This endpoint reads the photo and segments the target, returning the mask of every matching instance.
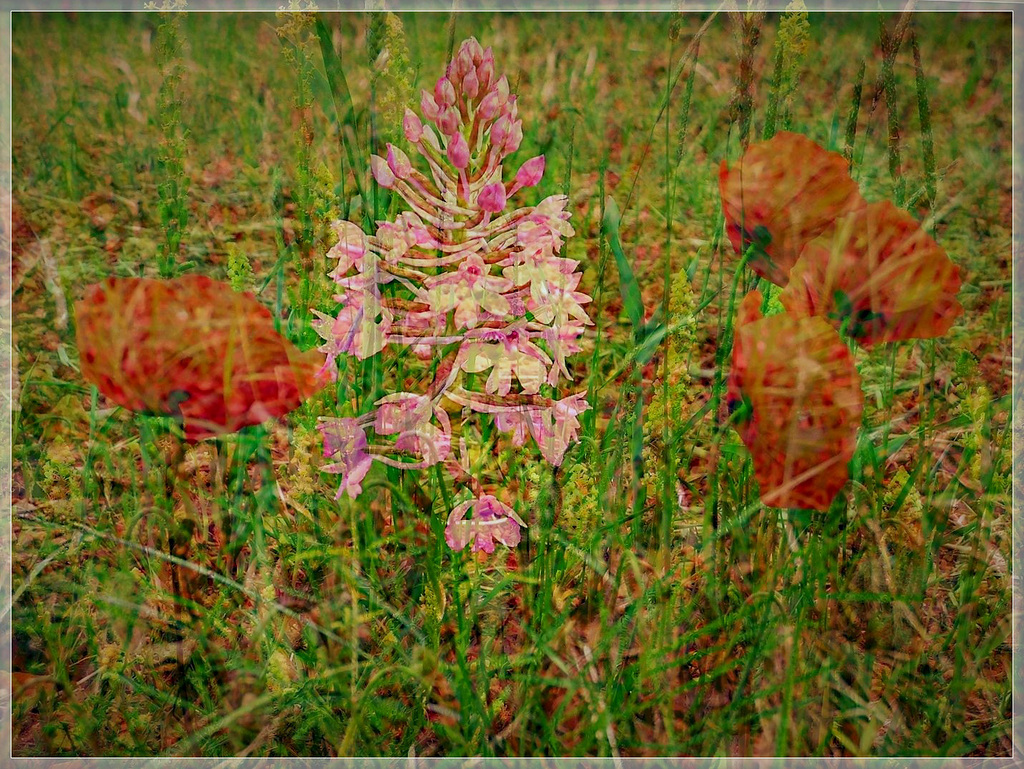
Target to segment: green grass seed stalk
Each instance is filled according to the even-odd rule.
[[[157,30],[155,47],[162,80],[158,93],[157,114],[163,137],[158,155],[162,180],[157,184],[160,219],[165,238],[159,246],[157,258],[157,272],[160,277],[173,277],[182,269],[181,250],[189,215],[188,201],[189,183],[185,168],[185,160],[188,147],[188,133],[182,118],[184,91],[183,41],[181,35],[181,13],[186,7],[185,0],[169,0],[160,7],[160,20]],[[159,8],[154,4],[150,4],[152,11]]]

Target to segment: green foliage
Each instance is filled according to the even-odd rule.
[[[240,292],[251,290],[253,279],[253,271],[249,257],[242,249],[235,244],[229,244],[228,249],[228,257],[227,270],[229,282],[233,290]]]
[[[797,86],[797,75],[810,45],[810,24],[804,0],[794,0],[787,7],[779,22],[778,31],[773,53],[775,66],[771,88],[768,99],[763,138],[770,139],[775,133],[777,129],[788,130],[790,126],[790,110],[789,103]]]
[[[382,10],[371,14],[367,40],[372,77],[372,84],[375,102],[375,126],[382,147],[384,143],[404,143],[402,124],[405,108],[414,106],[417,101],[412,87],[413,73],[409,57],[409,50],[402,21],[396,14]]]
[[[562,498],[563,514],[559,522],[559,528],[564,529],[569,539],[581,547],[587,547],[598,527],[603,521],[601,497],[598,491],[600,487],[598,474],[592,462],[584,461],[584,458],[576,457],[577,461],[573,462],[566,471],[562,484]]]
[[[901,46],[909,21],[901,18],[891,31],[886,27],[884,20],[880,19],[879,26],[879,43],[882,50],[882,68],[880,77],[885,99],[888,130],[888,164],[893,183],[893,195],[897,206],[903,206],[905,198],[905,181],[902,170],[900,138],[900,111],[897,99],[896,77],[894,71],[895,61]]]
[[[785,308],[780,299],[781,290],[774,286],[769,285],[765,287],[763,297],[764,301],[763,308],[763,315],[767,317],[785,312]]]
[[[653,394],[647,407],[644,425],[644,453],[645,483],[652,498],[662,494],[662,505],[670,509],[676,505],[681,486],[678,476],[672,472],[676,468],[685,475],[693,455],[686,449],[708,438],[703,422],[698,422],[699,393],[689,369],[700,360],[699,310],[698,297],[693,289],[687,269],[683,268],[672,277],[668,316],[668,341],[660,376],[654,380],[651,387]]]
[[[866,63],[862,61],[854,83],[850,109],[848,114],[845,137],[844,156],[851,168],[853,164],[854,146],[856,138],[864,78],[866,70]]]
[[[930,207],[934,207],[936,192],[936,170],[934,154],[934,142],[931,124],[931,115],[929,103],[927,81],[922,67],[920,50],[916,36],[912,29],[910,35],[914,61],[918,111],[922,135],[922,153],[925,172],[925,182],[927,199]]]
[[[182,122],[183,88],[182,40],[180,35],[181,13],[185,6],[184,0],[175,0],[164,4],[157,30],[156,46],[158,65],[163,76],[157,98],[157,115],[163,138],[158,156],[162,169],[162,180],[157,184],[160,220],[165,238],[158,248],[157,261],[159,277],[174,277],[181,268],[180,250],[188,219],[188,199],[189,181],[184,167],[187,148],[187,131]]]
[[[308,300],[308,278],[315,270],[314,254],[316,249],[315,227],[312,215],[314,208],[312,153],[314,130],[312,119],[314,69],[311,58],[314,47],[313,32],[316,19],[316,7],[312,0],[291,0],[289,7],[278,12],[281,22],[276,32],[283,44],[282,51],[285,59],[294,69],[295,80],[293,105],[300,123],[293,133],[294,147],[294,197],[296,220],[296,228],[294,249],[295,267],[303,282],[299,298]]]
[[[332,119],[337,128],[339,144],[343,149],[353,176],[354,186],[360,201],[369,201],[364,181],[369,169],[368,153],[364,152],[357,139],[355,129],[357,121],[356,112],[339,52],[335,50],[331,33],[323,18],[316,18],[315,26],[333,107]],[[365,225],[372,224],[374,212],[369,206],[363,205]],[[352,213],[346,209],[346,217],[352,219]]]
[[[55,520],[64,521],[74,520],[80,513],[83,501],[83,480],[79,469],[75,464],[78,458],[75,450],[64,441],[58,440],[50,445],[48,454],[39,467],[35,479],[40,497],[51,500],[51,513]]]
[[[763,12],[748,11],[730,16],[735,24],[739,41],[740,53],[738,59],[738,71],[736,81],[736,91],[731,102],[731,121],[737,123],[741,145],[746,146],[749,140],[754,107],[754,85],[755,73],[754,62],[755,52],[760,42]]]

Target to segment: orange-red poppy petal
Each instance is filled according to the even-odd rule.
[[[854,453],[863,404],[860,378],[850,352],[834,329],[823,318],[797,317],[784,313],[761,319],[759,309],[761,294],[752,291],[741,304],[734,340],[732,368],[728,383],[728,402],[734,425],[751,454],[763,503],[776,507],[803,508],[826,511],[848,479],[848,464]]]
[[[910,214],[887,201],[869,205],[838,220],[832,230],[806,246],[791,273],[791,280],[779,299],[791,313],[824,316],[844,333],[865,345],[916,338],[932,338],[945,334],[963,309],[956,297],[961,285],[959,270],[946,253]]]
[[[790,271],[804,245],[825,231],[839,215],[864,205],[857,185],[850,176],[845,159],[837,153],[827,151],[805,136],[788,132],[779,132],[770,140],[750,145],[740,160],[730,169],[723,160],[720,170],[720,190],[729,238],[737,253],[742,254],[753,245],[754,251],[747,264],[761,276],[781,286],[788,282]]]
[[[83,376],[111,400],[131,410],[182,416],[187,438],[192,441],[237,430],[288,413],[322,386],[318,376],[323,360],[317,351],[301,352],[274,329],[273,315],[250,294],[237,293],[228,286],[204,276],[191,275],[172,280],[110,278],[87,289],[84,298],[76,303],[77,338]]]

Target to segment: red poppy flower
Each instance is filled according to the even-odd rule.
[[[316,351],[302,352],[275,331],[273,315],[252,294],[235,292],[227,285],[196,274],[170,280],[113,277],[87,288],[85,297],[76,303],[77,337],[83,376],[114,402],[129,409],[182,417],[187,439],[191,441],[230,432],[288,413],[322,386],[318,374],[324,359]]]
[[[845,159],[837,153],[827,151],[805,136],[788,132],[779,132],[770,140],[750,145],[743,156],[731,170],[723,160],[720,171],[720,190],[729,238],[737,253],[742,254],[753,245],[754,251],[747,264],[761,276],[781,286],[788,282],[790,269],[797,259],[804,245],[824,232],[839,215],[864,205],[857,185],[850,176]]]
[[[956,299],[961,283],[958,268],[911,215],[888,202],[869,205],[838,220],[830,232],[807,245],[791,272],[791,281],[779,298],[790,313],[825,316],[840,330],[864,345],[915,338],[931,338],[945,334],[964,309]]]
[[[826,511],[848,478],[848,462],[853,456],[863,403],[860,379],[851,355],[835,330],[822,317],[795,317],[785,313],[762,318],[760,313],[761,295],[756,290],[745,297],[740,307],[735,330],[732,366],[728,383],[728,404],[735,428],[751,453],[763,503],[776,507],[804,508]]]

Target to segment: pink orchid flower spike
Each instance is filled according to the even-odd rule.
[[[567,196],[539,194],[535,206],[517,200],[543,186],[546,161],[543,155],[512,159],[524,142],[523,122],[507,77],[496,72],[493,51],[472,38],[463,42],[442,76],[420,95],[419,112],[407,108],[401,122],[406,145],[389,144],[369,161],[372,178],[402,201],[405,209],[390,221],[378,221],[370,233],[354,222],[335,221],[330,275],[338,290],[334,314],[315,310],[314,328],[324,341],[325,369],[335,374],[337,359],[396,355],[409,346],[418,361],[436,361],[418,389],[409,377],[374,404],[377,410],[354,419],[327,420],[322,427],[330,470],[343,476],[339,493],[356,497],[373,461],[408,471],[439,465],[470,490],[475,498],[451,511],[445,537],[453,548],[492,552],[495,542],[516,546],[523,523],[512,510],[486,491],[486,476],[452,471],[452,417],[462,406],[462,419],[489,419],[519,447],[532,437],[545,461],[559,465],[580,431],[578,415],[589,408],[584,394],[559,392],[572,378],[571,358],[591,321],[585,309],[592,298],[581,289],[580,261],[560,255],[574,233]],[[463,440],[472,432],[455,430]]]

